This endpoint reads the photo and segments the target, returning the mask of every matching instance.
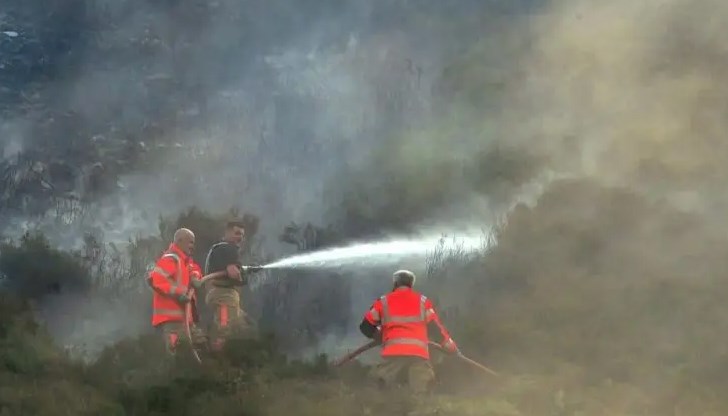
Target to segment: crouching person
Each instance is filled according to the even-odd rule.
[[[458,353],[458,348],[445,327],[440,321],[432,301],[422,294],[413,289],[416,279],[413,272],[406,270],[398,270],[393,275],[393,290],[377,299],[366,313],[360,325],[361,332],[367,337],[381,341],[383,363],[374,369],[373,375],[380,385],[388,390],[404,386],[410,393],[409,397],[418,400],[428,394],[436,377],[430,362],[428,328],[431,325],[438,330],[442,338],[442,348],[451,353]]]

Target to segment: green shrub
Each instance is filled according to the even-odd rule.
[[[498,245],[481,257],[434,258],[423,288],[437,300],[445,320],[465,354],[500,372],[500,377],[489,376],[455,357],[432,352],[438,377],[435,395],[417,403],[404,403],[399,395],[375,390],[367,378],[368,367],[354,362],[342,368],[332,369],[323,355],[310,362],[288,360],[278,344],[280,338],[268,334],[256,340],[231,341],[222,357],[203,357],[203,367],[181,352],[178,361],[168,361],[158,334],[126,339],[104,350],[96,361],[85,366],[72,361],[59,350],[33,315],[32,303],[21,295],[40,292],[15,290],[0,297],[0,414],[109,414],[160,415],[164,414],[281,415],[391,414],[399,406],[426,415],[658,415],[726,414],[728,402],[721,394],[726,385],[728,310],[723,274],[726,264],[722,250],[728,240],[699,219],[652,203],[626,191],[584,182],[563,182],[552,188],[533,208],[519,207],[499,233]],[[2,266],[13,265],[17,273],[40,273],[35,265],[27,265],[38,251],[65,265],[60,270],[82,270],[74,256],[55,252],[40,237],[27,237],[20,244],[3,247]],[[194,211],[178,224],[213,224],[213,214]],[[134,249],[153,246],[162,239],[148,239]],[[292,318],[286,329],[301,323]],[[285,307],[288,299],[272,299]]]
[[[0,244],[0,273],[6,276],[7,286],[16,293],[25,298],[37,299],[49,294],[57,294],[61,293],[87,290],[90,286],[88,272],[72,254],[51,248],[48,241],[40,232],[28,232],[21,237],[19,244],[7,243]]]

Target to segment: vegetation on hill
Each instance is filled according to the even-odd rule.
[[[68,253],[51,246],[42,234],[32,233],[0,245],[0,416],[22,414],[51,415],[395,415],[411,409],[423,415],[562,416],[715,416],[728,414],[728,375],[727,237],[721,226],[723,152],[715,139],[725,130],[720,75],[725,72],[715,31],[727,25],[707,25],[700,5],[661,8],[660,14],[642,13],[652,2],[566,2],[528,21],[528,30],[509,20],[498,33],[472,44],[479,31],[461,45],[465,51],[433,76],[436,116],[410,126],[393,115],[408,99],[402,79],[419,82],[423,69],[397,56],[381,67],[397,67],[366,74],[387,121],[364,133],[381,138],[367,162],[334,179],[346,189],[329,226],[290,224],[279,239],[305,252],[385,231],[406,231],[423,221],[444,216],[450,201],[471,198],[475,207],[486,194],[482,224],[491,225],[496,204],[513,202],[515,190],[549,168],[582,177],[552,183],[533,205],[516,205],[497,233],[497,244],[477,258],[434,253],[417,287],[433,298],[464,353],[500,372],[499,378],[484,374],[456,358],[432,352],[439,380],[432,397],[412,404],[395,392],[380,392],[367,381],[368,367],[356,362],[332,369],[327,355],[305,362],[292,359],[291,348],[316,347],[321,338],[357,327],[348,315],[351,288],[345,277],[332,273],[290,271],[264,281],[253,296],[244,292],[244,302],[266,336],[230,344],[225,354],[200,366],[183,354],[174,362],[165,359],[158,336],[150,331],[110,342],[93,361],[80,360],[76,350],[53,341],[54,325],[80,325],[59,315],[42,320],[45,303],[60,299],[100,301],[104,308],[121,305],[116,318],[146,323],[150,301],[142,277],[177,227],[186,226],[197,232],[199,262],[225,216],[194,207],[160,219],[158,235],[139,237],[123,248],[89,232],[82,249]],[[236,77],[237,65],[223,65],[204,78],[206,52],[221,59],[236,55],[222,46],[185,49],[185,37],[194,38],[208,17],[204,12],[177,15],[196,22],[183,31],[147,31],[148,20],[142,18],[133,40],[115,20],[135,16],[136,7],[113,7],[91,14],[82,0],[46,9],[48,14],[68,16],[67,24],[50,25],[45,9],[17,0],[0,23],[17,25],[19,36],[0,34],[0,79],[12,87],[0,91],[0,112],[32,124],[28,134],[42,146],[3,160],[1,207],[5,212],[46,214],[57,196],[82,211],[86,201],[115,192],[119,175],[159,161],[140,142],[171,145],[176,130],[200,120],[210,93]],[[101,116],[84,118],[50,98],[84,60],[78,55],[99,52],[110,60],[89,63],[91,73],[110,64],[141,67],[126,85],[145,92],[98,109]],[[279,28],[289,23],[305,32],[311,24],[276,1],[271,9],[282,21],[255,19],[245,13],[215,14],[241,31],[224,35],[241,55],[271,47]],[[317,145],[294,151],[262,126],[259,145],[286,147],[285,157],[264,163],[260,169],[301,159],[304,166],[318,168]],[[477,13],[466,21],[438,22],[434,13],[409,20],[411,27],[432,25],[465,31],[482,24]],[[246,259],[260,264],[267,259],[256,232],[260,220],[250,213]],[[150,110],[150,119],[132,117],[116,129],[118,109],[136,105]],[[291,136],[299,139],[296,121],[316,112],[309,101],[290,100],[311,112],[287,114]],[[376,55],[379,39],[366,39],[369,54],[353,55],[353,67]],[[161,2],[158,10],[201,2]],[[168,65],[171,56],[200,66]],[[263,77],[262,90],[280,85]],[[84,184],[80,196],[74,193],[77,180]],[[86,21],[82,16],[101,16],[102,21]],[[410,16],[404,5],[397,16]]]
[[[480,372],[457,359],[433,352],[439,379],[434,396],[414,405],[403,402],[396,394],[380,393],[366,381],[366,367],[354,362],[343,368],[330,368],[326,355],[307,363],[286,359],[272,335],[231,345],[224,358],[207,360],[202,368],[183,355],[174,366],[165,362],[159,341],[153,333],[109,346],[92,364],[76,362],[55,346],[33,316],[30,302],[20,295],[25,288],[3,292],[0,319],[2,360],[0,402],[4,414],[100,414],[155,415],[160,414],[283,415],[296,408],[296,415],[393,414],[393,406],[413,406],[424,414],[455,415],[719,415],[728,410],[728,402],[721,393],[728,381],[723,373],[726,352],[725,259],[721,252],[726,238],[694,216],[677,212],[621,189],[603,187],[591,182],[565,182],[556,185],[532,208],[518,207],[498,235],[498,245],[482,257],[463,263],[443,263],[422,280],[419,288],[433,295],[464,352],[501,373],[498,378]],[[28,239],[2,249],[0,268],[10,283],[38,274],[33,262],[18,270],[21,260],[41,250]],[[43,274],[50,282],[67,278],[69,256],[44,246],[48,265]]]

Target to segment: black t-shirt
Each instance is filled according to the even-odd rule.
[[[214,244],[211,248],[208,253],[205,264],[205,275],[212,273],[226,270],[227,266],[231,264],[242,265],[242,264],[239,258],[238,247],[225,241]],[[227,278],[223,278],[219,279],[213,279],[213,284],[216,286],[232,286]]]

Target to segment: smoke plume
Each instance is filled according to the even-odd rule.
[[[289,221],[324,223],[347,219],[338,194],[354,189],[346,173],[358,166],[375,179],[377,169],[370,156],[401,133],[436,116],[432,91],[446,60],[477,38],[482,17],[489,9],[475,0],[447,6],[435,1],[416,5],[404,1],[367,5],[357,2],[315,2],[303,8],[283,2],[186,1],[153,3],[137,1],[87,3],[79,0],[42,10],[23,2],[12,3],[2,18],[2,28],[18,35],[0,37],[5,54],[3,77],[14,87],[4,96],[3,131],[4,183],[3,235],[15,237],[27,229],[39,228],[60,248],[79,248],[87,231],[102,236],[106,241],[123,242],[132,236],[156,234],[158,214],[171,215],[190,205],[219,212],[233,204],[262,217],[261,232],[271,252],[282,251],[275,238]],[[66,309],[62,300],[55,299],[47,316],[60,316],[79,309],[76,298]],[[491,11],[505,16],[516,12],[521,5],[514,5]],[[93,324],[87,338],[94,338],[95,328],[115,325]]]
[[[457,223],[492,223],[520,201],[536,202],[541,193],[551,191],[554,178],[586,179],[593,189],[574,199],[564,198],[562,206],[554,195],[569,196],[561,189],[540,204],[548,213],[544,224],[527,222],[541,243],[525,240],[500,252],[500,263],[523,262],[523,273],[552,275],[531,263],[537,258],[552,265],[555,275],[569,274],[570,268],[593,267],[593,274],[641,277],[695,275],[681,272],[690,263],[701,277],[721,275],[721,264],[685,260],[685,253],[699,253],[712,259],[704,241],[717,241],[716,231],[725,225],[726,193],[721,183],[727,172],[728,153],[720,132],[727,130],[725,113],[728,91],[721,79],[728,63],[721,41],[728,23],[728,8],[719,2],[691,3],[677,0],[605,3],[567,0],[542,3],[534,13],[524,13],[481,29],[482,37],[465,52],[445,62],[433,88],[431,116],[390,136],[349,176],[350,192],[342,191],[345,209],[342,222],[353,233],[369,234],[374,230],[414,230],[435,226],[445,230]],[[469,304],[484,307],[480,298],[484,286],[482,272],[466,270],[461,274],[427,287],[449,299],[443,307]],[[597,248],[578,257],[534,257],[545,245],[582,254],[582,242],[557,235],[541,236],[554,221],[597,233]],[[649,215],[625,212],[632,205],[599,207],[598,187],[615,186],[656,204],[648,209]],[[701,217],[686,233],[684,219],[674,214],[673,209]],[[677,329],[667,323],[661,330],[669,333]],[[670,258],[687,262],[678,267]],[[620,204],[617,197],[602,202]],[[621,228],[634,223],[630,233]],[[477,282],[465,282],[467,275]]]
[[[720,38],[728,20],[728,8],[713,0],[697,4],[679,0],[617,1],[604,4],[590,1],[510,2],[508,7],[470,1],[453,4],[394,2],[364,5],[360,2],[317,2],[305,8],[280,2],[244,3],[225,1],[153,6],[130,1],[101,3],[84,13],[96,26],[94,44],[84,44],[74,62],[81,62],[38,90],[54,110],[72,109],[73,115],[62,130],[58,114],[50,128],[47,113],[32,113],[36,127],[18,112],[5,116],[13,145],[5,144],[4,157],[47,144],[52,158],[75,157],[87,166],[102,159],[103,152],[134,153],[135,161],[124,164],[120,155],[103,160],[103,167],[112,179],[107,192],[89,202],[91,213],[77,229],[102,228],[107,237],[121,241],[131,235],[156,233],[157,214],[175,212],[188,205],[220,211],[234,203],[262,217],[262,232],[275,252],[275,236],[288,221],[334,222],[351,238],[456,227],[482,221],[486,226],[496,222],[519,201],[534,201],[556,177],[588,178],[600,184],[622,186],[675,207],[696,211],[721,221],[726,202],[721,186],[728,156],[719,132],[725,130],[726,89],[721,81],[725,60]],[[370,294],[388,284],[359,270],[361,281],[352,291]],[[81,233],[58,232],[69,246],[79,243]],[[357,298],[351,312],[355,315],[372,299]],[[15,215],[8,228],[20,230],[27,219]],[[65,134],[54,142],[48,131]],[[46,217],[46,229],[56,220]]]

